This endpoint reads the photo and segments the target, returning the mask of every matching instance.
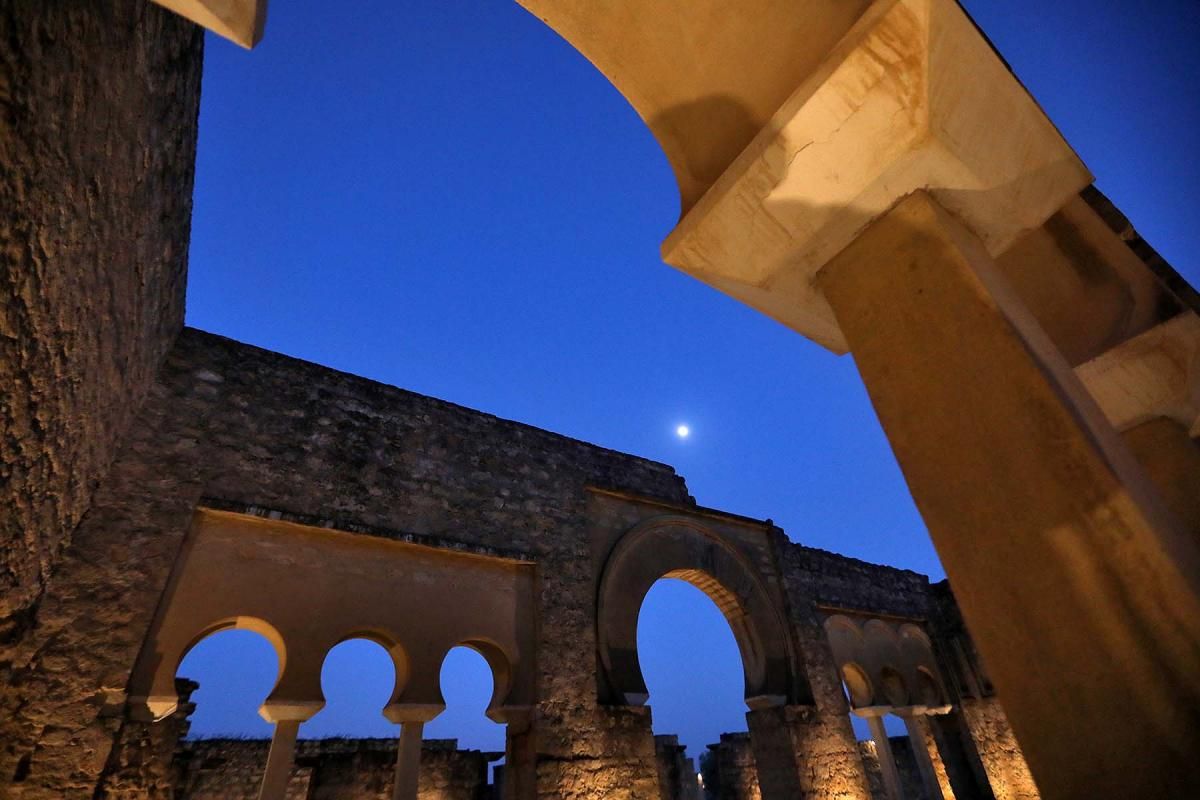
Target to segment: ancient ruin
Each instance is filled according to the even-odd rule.
[[[182,326],[204,26],[249,47],[264,35],[266,0],[107,0],[103,3],[2,0],[0,13],[0,229],[6,269],[0,279],[0,494],[0,798],[370,797],[607,800],[694,797],[701,787],[676,741],[655,735],[635,637],[638,607],[655,580],[677,577],[703,590],[726,616],[743,658],[748,733],[725,736],[707,754],[708,790],[721,798],[1180,798],[1200,779],[1200,298],[1092,186],[1092,176],[954,0],[519,1],[593,61],[646,119],[676,171],[684,213],[663,246],[663,259],[837,352],[852,352],[951,582],[804,547],[772,523],[701,506],[675,469]],[[184,741],[193,687],[177,667],[203,637],[230,628],[254,630],[272,642],[282,670],[260,713],[275,726],[271,743]],[[396,741],[297,742],[324,702],[319,674],[326,652],[349,637],[371,638],[391,654],[398,681],[383,714],[401,730]],[[495,679],[488,716],[507,727],[501,781],[488,785],[489,755],[422,740],[423,726],[443,710],[438,665],[457,644],[482,653]],[[850,714],[870,720],[873,741],[856,742]],[[891,740],[880,719],[902,717],[908,736]]]

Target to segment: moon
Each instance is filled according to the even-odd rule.
[[[677,436],[681,439],[685,439],[689,437],[690,433],[690,429],[688,425],[684,424],[681,424],[676,427],[675,432]]]

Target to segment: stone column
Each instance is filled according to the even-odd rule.
[[[903,792],[901,780],[889,739],[880,714],[864,715],[868,722],[869,729],[874,742],[881,772],[886,796],[890,800],[903,800]]]
[[[285,800],[288,785],[292,772],[294,753],[300,720],[296,719],[285,719],[276,722],[260,789],[258,800]]]
[[[898,709],[896,713],[904,722],[921,778],[928,800],[948,800],[943,790],[943,783],[940,779],[930,749],[932,738],[929,734],[925,715],[915,709]],[[953,793],[948,798],[953,800]]]
[[[272,694],[259,709],[259,716],[275,725],[259,795],[259,800],[285,800],[288,786],[292,774],[295,746],[300,724],[318,713],[324,706],[324,699],[318,696],[305,698],[303,692],[293,695],[293,700],[274,696],[280,690],[278,685]],[[281,680],[281,685],[289,679],[286,673]]]
[[[1184,797],[1200,779],[1200,684],[1194,679],[1200,652],[1200,553],[1065,362],[1005,283],[978,239],[927,195],[918,191],[871,225],[823,269],[818,281],[835,314],[980,648],[983,652],[1031,765],[1048,797],[1121,796],[1156,798]]]
[[[961,705],[969,737],[977,753],[988,784],[996,800],[1037,800],[1042,796],[997,697],[982,698],[964,698]]]
[[[438,716],[444,709],[444,705],[437,703],[391,703],[384,709],[383,714],[388,720],[401,725],[393,787],[392,800],[416,800],[418,794],[423,728],[425,724]]]
[[[945,795],[963,800],[994,800],[985,769],[963,721],[961,708],[955,707],[949,713],[928,717],[927,723],[945,772],[949,788],[943,785]]]
[[[419,719],[402,723],[395,770],[393,793],[393,800],[415,800],[418,796],[422,739],[424,722]]]

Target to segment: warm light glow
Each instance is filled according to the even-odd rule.
[[[676,433],[679,438],[684,439],[688,438],[690,434],[690,428],[685,424],[679,424],[676,429]]]

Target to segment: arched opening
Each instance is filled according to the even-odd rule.
[[[648,696],[640,662],[637,638],[638,618],[643,600],[654,584],[662,578],[679,578],[701,590],[721,611],[741,654],[745,702],[752,710],[794,702],[811,702],[811,693],[805,673],[797,668],[792,644],[781,609],[745,556],[719,535],[687,518],[666,517],[650,520],[626,533],[607,560],[600,582],[597,612],[597,637],[600,674],[598,684],[601,702],[608,705],[644,705]]]
[[[660,780],[669,782],[668,795],[692,798],[698,794],[701,782],[717,794],[723,781],[733,783],[740,778],[718,768],[720,748],[747,747],[743,666],[741,652],[726,615],[737,611],[725,607],[709,593],[712,587],[703,582],[697,586],[694,574],[672,573],[656,582],[642,600],[637,623],[638,651],[649,697],[656,751],[659,760]],[[741,783],[753,776],[741,776]]]
[[[497,779],[493,766],[503,765],[506,748],[506,726],[492,718],[509,681],[507,661],[496,646],[481,641],[461,644],[448,651],[441,665],[440,685],[446,709],[424,727],[421,760],[421,786],[428,786],[445,775],[459,775],[459,780],[477,784],[480,793]]]
[[[180,737],[170,758],[181,787],[194,796],[220,796],[234,778],[248,778],[253,786],[265,768],[274,727],[258,713],[275,686],[284,667],[282,648],[255,625],[220,625],[190,646],[179,664],[174,688],[177,706],[153,727],[167,726],[164,738]],[[163,708],[170,704],[163,693]]]
[[[184,692],[179,692],[182,711],[186,712],[185,702],[195,706],[189,717],[187,739],[230,737],[270,737],[273,727],[258,714],[258,709],[271,692],[283,668],[275,645],[261,632],[240,627],[220,629],[204,636],[187,651],[176,671],[177,687],[187,692],[188,686],[182,681],[191,681],[198,685],[190,693],[189,701],[184,701]]]
[[[495,671],[478,647],[464,644],[452,648],[446,655],[442,663],[440,683],[446,709],[425,727],[426,739],[457,739],[460,747],[475,749],[482,751],[504,751],[504,727],[487,716],[496,688]]]
[[[382,711],[394,693],[397,677],[392,658],[382,644],[367,638],[356,637],[345,640],[329,650],[325,657],[321,672],[321,686],[326,703],[324,708],[304,724],[302,730],[305,739],[346,738],[380,738],[394,741],[397,735],[396,725],[384,718]]]

